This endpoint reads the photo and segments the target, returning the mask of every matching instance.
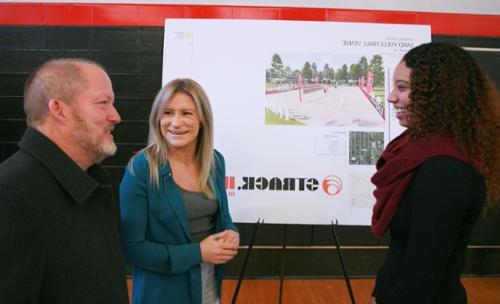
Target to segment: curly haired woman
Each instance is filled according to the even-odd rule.
[[[387,146],[377,164],[377,171],[371,179],[377,188],[374,192],[376,199],[372,221],[372,231],[379,238],[389,229],[391,236],[390,246],[383,265],[378,272],[372,302],[378,304],[409,303],[467,303],[466,293],[460,280],[460,275],[465,263],[465,253],[472,229],[485,205],[489,208],[500,202],[500,102],[497,89],[469,53],[457,46],[441,43],[428,43],[410,50],[396,67],[393,77],[394,86],[387,101],[393,104],[399,124],[408,129]]]

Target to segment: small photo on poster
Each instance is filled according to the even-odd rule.
[[[265,124],[270,125],[334,126],[339,127],[384,127],[385,97],[384,84],[385,76],[384,63],[381,55],[362,55],[323,53],[300,53],[276,52],[269,56],[269,65],[266,69],[266,91]]]
[[[349,165],[374,165],[380,156],[384,146],[384,132],[355,132],[351,131],[349,134]]]

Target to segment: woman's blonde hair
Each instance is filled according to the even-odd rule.
[[[159,169],[168,163],[167,143],[161,132],[160,121],[164,112],[165,107],[175,94],[180,92],[191,96],[194,102],[200,121],[201,125],[198,136],[195,154],[196,163],[200,171],[199,180],[199,184],[201,191],[211,199],[215,197],[214,169],[215,165],[213,146],[213,115],[208,96],[201,86],[195,81],[191,79],[186,78],[182,79],[175,79],[166,84],[158,93],[153,103],[150,114],[149,121],[149,127],[148,144],[142,151],[148,160],[150,181],[154,188],[159,189]],[[135,155],[131,160],[129,166],[132,171]]]

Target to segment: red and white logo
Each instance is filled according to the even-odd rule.
[[[342,180],[338,177],[334,175],[330,175],[326,177],[325,177],[322,183],[322,187],[324,192],[328,194],[333,196],[336,195],[341,192],[342,188]]]
[[[226,190],[234,190],[235,188],[235,177],[233,176],[225,176],[225,186]]]

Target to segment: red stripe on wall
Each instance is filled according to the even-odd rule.
[[[418,24],[431,25],[433,34],[465,36],[485,36],[500,37],[500,15],[483,15],[436,13],[339,9],[323,8],[253,7],[235,6],[169,5],[127,4],[85,4],[51,3],[0,3],[0,25],[38,26],[163,26],[166,18],[240,19],[293,20],[383,23]]]

